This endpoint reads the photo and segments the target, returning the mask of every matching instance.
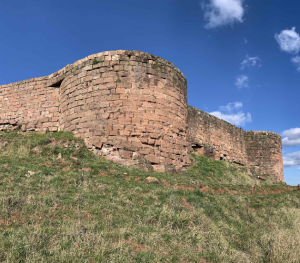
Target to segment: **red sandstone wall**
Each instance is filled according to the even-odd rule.
[[[61,85],[60,102],[61,117],[60,122],[60,129],[73,132],[78,136],[84,138],[88,145],[109,159],[128,165],[137,165],[145,160],[157,170],[162,171],[169,165],[179,168],[191,162],[186,140],[187,94],[186,80],[182,73],[169,62],[146,53],[135,51],[120,51],[103,52],[89,57],[70,66]],[[99,63],[93,63],[95,58]]]
[[[195,108],[187,106],[187,93],[186,80],[183,74],[169,62],[162,59],[143,52],[119,50],[95,54],[78,61],[47,77],[37,78],[0,86],[0,129],[22,126],[22,130],[51,131],[63,130],[71,131],[76,135],[82,137],[90,148],[112,160],[127,165],[133,165],[160,171],[170,171],[183,167],[192,161],[189,152],[193,149],[196,153],[219,160],[226,160],[249,167],[259,173],[272,176],[279,181],[283,181],[283,172],[281,142],[280,135],[268,132],[246,132],[226,122]]]
[[[48,77],[42,77],[40,78],[36,78],[0,86],[0,129],[3,129],[21,126],[22,124],[22,129],[42,131],[48,130],[53,131],[57,131],[58,127],[58,108],[59,104],[58,99],[58,94],[59,90],[56,88],[46,87]]]
[[[227,122],[188,105],[188,134],[187,138],[196,153],[202,155],[218,160],[228,160],[228,161],[243,165],[260,174],[270,176],[274,178],[278,181],[284,181],[282,153],[281,139],[281,135],[271,132],[262,132],[244,131]]]
[[[249,131],[245,131],[244,134],[248,159],[248,164],[249,168],[253,169],[257,172],[261,174],[270,176],[274,178],[278,181],[284,181],[283,167],[282,148],[281,135],[271,132],[265,132],[255,131],[257,132]]]
[[[227,122],[188,105],[188,139],[191,143],[196,153],[218,160],[225,160],[242,165],[247,166],[247,159],[245,147],[244,136],[243,130]]]

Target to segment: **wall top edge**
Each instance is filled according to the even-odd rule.
[[[247,131],[232,124],[226,121],[208,113],[201,110],[195,107],[188,105],[188,109],[196,110],[197,111],[207,115],[211,118],[214,119],[216,119],[226,124],[227,125],[234,127],[234,128],[243,130],[243,133],[244,132],[250,134],[256,135],[259,134],[263,134],[263,133],[267,135],[275,135],[281,138],[281,135],[277,133],[269,131]]]
[[[195,111],[201,112],[201,113],[206,115],[212,119],[215,119],[219,121],[224,123],[225,124],[229,126],[233,126],[231,127],[245,131],[241,128],[237,127],[237,126],[230,123],[226,121],[215,116],[210,114],[195,107],[188,105],[188,109],[197,110]]]
[[[144,56],[155,61],[157,61],[162,64],[164,64],[170,67],[172,67],[185,78],[186,78],[184,74],[176,67],[175,68],[174,64],[160,57],[152,55],[152,54],[145,52],[133,50],[118,50],[114,51],[105,51],[98,53],[93,54],[67,65],[61,69],[47,76],[42,77],[38,77],[11,83],[0,85],[0,87],[8,87],[17,85],[24,84],[31,82],[43,80],[48,80],[50,84],[52,78],[56,78],[62,75],[71,69],[71,68],[76,67],[87,61],[93,60],[100,57],[105,57],[105,61],[108,61],[119,60],[119,55],[128,55],[136,57],[139,57]]]
[[[243,132],[250,133],[251,133],[255,135],[257,134],[261,134],[264,133],[268,135],[270,134],[275,135],[281,138],[281,135],[275,132],[267,131],[245,131]]]
[[[24,84],[29,84],[31,82],[43,81],[47,81],[49,78],[49,76],[42,76],[44,77],[40,77],[32,78],[28,79],[15,82],[4,84],[0,85],[1,88],[6,88],[6,87],[8,88],[12,86]]]

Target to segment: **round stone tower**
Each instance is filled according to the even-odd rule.
[[[158,171],[170,171],[181,168],[191,162],[186,138],[187,126],[187,86],[185,77],[172,63],[150,54],[137,51],[126,51],[120,50],[99,53],[88,57],[66,67],[63,71],[63,77],[59,78],[57,82],[60,86],[60,130],[70,131],[84,139],[88,146],[108,159],[126,165],[143,166],[149,169],[153,168]]]

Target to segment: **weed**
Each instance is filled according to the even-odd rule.
[[[92,64],[94,65],[100,63],[100,61],[99,61],[95,58],[94,57]]]

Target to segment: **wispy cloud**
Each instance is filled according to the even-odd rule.
[[[297,171],[300,171],[300,168],[297,168]]]
[[[291,153],[285,155],[283,158],[283,163],[284,167],[292,167],[299,166],[300,164],[300,151],[295,152]]]
[[[224,111],[231,112],[231,111],[241,109],[243,106],[244,105],[240,102],[235,102],[233,103],[229,103],[225,106],[221,106],[220,109],[220,111]]]
[[[235,102],[233,103],[229,103],[225,106],[221,106],[218,111],[211,112],[210,114],[215,116],[237,126],[243,126],[248,122],[252,122],[251,116],[250,112],[246,114],[240,110],[242,108],[243,104],[240,102]]]
[[[294,64],[296,67],[296,69],[299,73],[300,71],[300,56],[296,56],[291,59],[291,60]]]
[[[246,67],[252,67],[256,66],[261,67],[261,60],[258,56],[252,57],[248,57],[250,56],[246,55],[246,58],[243,60],[241,64],[241,68],[242,70]]]
[[[216,112],[211,112],[210,114],[215,116],[228,122],[234,125],[239,126],[243,126],[248,122],[252,122],[251,115],[252,114],[248,113],[246,115],[242,112],[239,112],[235,114],[225,114],[219,111],[214,111]]]
[[[279,33],[280,34],[275,34],[275,38],[277,41],[282,51],[295,54],[299,52],[300,48],[300,37],[298,33],[296,32],[296,28],[294,27],[293,26],[291,30],[284,30]]]
[[[245,38],[243,38],[245,44],[249,43],[247,42],[249,41]]]
[[[204,14],[205,19],[207,22],[205,26],[208,29],[226,25],[232,25],[237,22],[238,22],[242,23],[243,21],[244,10],[243,3],[244,0],[209,0],[209,2],[207,3],[202,3],[202,7],[205,13]]]
[[[294,147],[298,145],[300,145],[300,128],[291,128],[291,129],[283,131],[282,136],[284,136],[284,138],[282,140],[282,146],[287,147]]]
[[[241,75],[237,77],[236,80],[235,84],[239,89],[248,87],[249,86],[248,82],[249,84],[249,80],[248,76],[244,75]]]

